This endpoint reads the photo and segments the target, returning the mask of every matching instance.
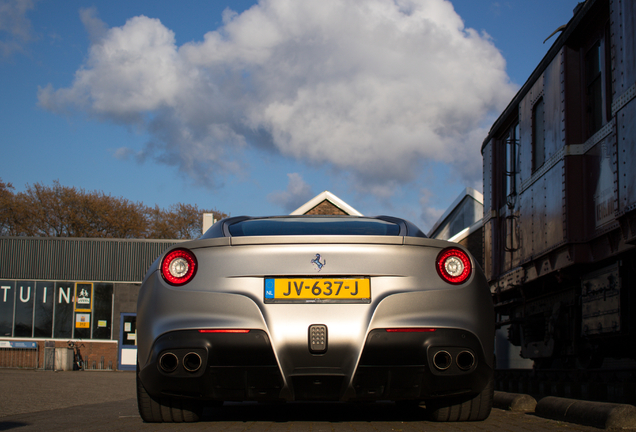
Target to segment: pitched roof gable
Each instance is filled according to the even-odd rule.
[[[291,215],[320,214],[345,214],[349,215],[362,216],[362,214],[345,202],[330,192],[328,191],[324,191],[313,198],[291,213]]]

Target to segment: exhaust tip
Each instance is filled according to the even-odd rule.
[[[199,370],[202,364],[202,360],[200,355],[194,352],[190,352],[184,356],[183,361],[183,366],[186,371],[191,372],[195,372]]]
[[[475,362],[475,357],[473,353],[469,351],[463,351],[458,354],[456,359],[457,365],[460,369],[465,371],[470,369],[474,366]]]
[[[449,352],[442,350],[434,354],[433,359],[433,364],[437,369],[441,371],[446,370],[451,366],[452,362],[452,357]]]
[[[159,360],[159,364],[161,369],[165,372],[169,373],[175,371],[178,365],[178,358],[174,353],[170,352],[165,352],[167,353],[162,354]]]

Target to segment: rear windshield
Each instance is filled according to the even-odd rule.
[[[376,219],[358,218],[353,219],[341,218],[274,218],[270,219],[251,219],[238,222],[229,226],[231,236],[269,236],[302,235],[361,235],[394,236],[399,235],[400,229],[399,225],[394,223]]]

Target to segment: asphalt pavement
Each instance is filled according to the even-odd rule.
[[[205,409],[202,422],[190,424],[149,424],[142,421],[137,412],[134,372],[77,371],[61,372],[7,369],[0,369],[0,430],[33,431],[164,431],[270,431],[360,431],[504,431],[508,432],[551,431],[598,431],[602,429],[565,422],[546,419],[521,410],[494,409],[487,421],[466,423],[436,423],[424,421],[424,409],[402,409],[391,403],[365,404],[318,403],[261,404],[253,403],[226,403],[223,407]]]

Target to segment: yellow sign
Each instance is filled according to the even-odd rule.
[[[88,312],[92,311],[93,287],[93,283],[76,283],[75,290],[75,312]]]
[[[76,323],[75,327],[78,328],[90,328],[90,313],[76,313]]]
[[[371,295],[370,288],[370,280],[367,278],[275,278],[270,279],[265,279],[265,298],[276,300],[307,300],[311,299],[332,300],[369,300]]]

